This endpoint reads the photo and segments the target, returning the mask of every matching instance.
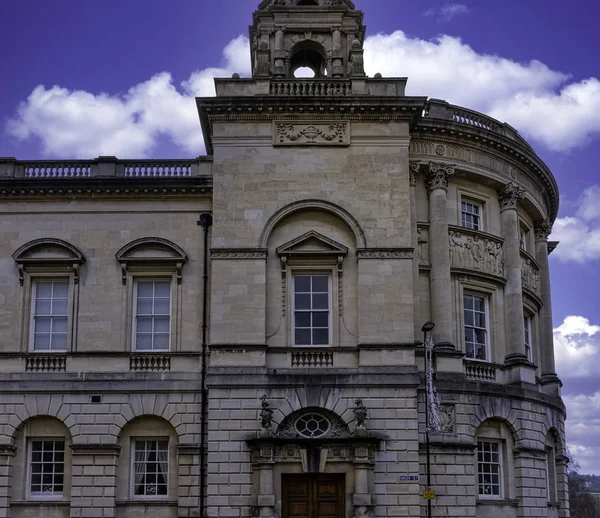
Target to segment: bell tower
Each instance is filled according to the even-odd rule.
[[[366,28],[363,24],[363,13],[355,9],[353,2],[349,0],[264,0],[254,14],[250,34],[252,61],[252,73],[254,78],[269,78],[292,79],[300,68],[311,69],[316,79],[337,78],[364,77],[363,48]]]

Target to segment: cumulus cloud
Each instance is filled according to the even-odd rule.
[[[569,217],[558,218],[555,222],[550,240],[560,241],[560,246],[552,253],[557,257],[562,261],[572,261],[580,263],[600,259],[600,205],[598,201],[600,197],[600,185],[592,185],[584,190],[578,202],[578,208],[575,214]]]
[[[563,323],[554,329],[554,345],[556,361],[559,376],[564,379],[581,378],[588,378],[593,377],[596,381],[597,373],[597,366],[600,361],[600,326],[591,324],[589,320],[582,316],[569,316],[564,319]]]
[[[166,136],[185,153],[199,155],[204,148],[194,101],[194,96],[210,96],[215,94],[213,78],[230,76],[234,72],[249,74],[249,46],[247,38],[240,36],[234,40],[224,49],[222,67],[193,72],[187,80],[182,82],[179,89],[173,83],[172,76],[166,72],[159,73],[146,81],[131,87],[124,96],[73,90],[59,86],[48,88],[40,84],[18,108],[16,117],[8,121],[7,129],[9,134],[20,140],[38,138],[46,156],[65,158],[75,157],[79,158],[103,155],[115,155],[121,158],[135,157],[140,158],[151,156],[159,137]]]
[[[542,62],[534,60],[522,63],[498,56],[479,53],[458,38],[445,35],[429,40],[410,37],[401,30],[388,34],[379,34],[368,37],[365,44],[365,63],[369,76],[379,72],[386,76],[409,76],[407,94],[441,98],[488,114],[510,124],[552,150],[565,151],[589,142],[600,132],[600,80],[593,78],[578,82],[571,82],[568,74],[550,68]],[[214,95],[213,76],[228,77],[233,72],[250,75],[249,47],[247,38],[239,36],[225,48],[222,67],[196,71],[180,85],[175,85],[167,71],[156,75],[145,82],[134,86],[123,96],[70,90],[67,85],[50,87],[39,85],[21,105],[8,125],[8,132],[18,139],[36,138],[40,141],[46,155],[60,157],[86,157],[99,154],[116,154],[120,156],[150,156],[160,135],[170,138],[183,152],[196,154],[204,150],[192,96]],[[462,4],[447,4],[447,14],[458,11],[449,8]]]
[[[447,22],[451,21],[454,17],[461,14],[465,14],[469,13],[469,8],[465,4],[454,3],[450,4],[445,4],[444,6],[437,8],[431,8],[425,11],[423,15],[427,17],[435,17],[438,22]]]

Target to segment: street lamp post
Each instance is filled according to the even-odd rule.
[[[431,477],[430,454],[429,427],[429,403],[430,399],[428,378],[429,366],[429,357],[427,349],[427,333],[431,332],[435,326],[434,322],[428,321],[422,326],[425,363],[425,375],[426,395],[425,416],[426,428],[425,432],[426,442],[426,465],[427,487],[427,491],[431,491]],[[427,502],[428,508],[426,517],[431,518],[432,514],[432,499],[428,497]]]

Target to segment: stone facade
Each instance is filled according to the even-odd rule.
[[[515,130],[488,117],[438,100],[405,96],[405,79],[366,78],[363,67],[364,17],[349,0],[264,0],[255,14],[251,31],[253,78],[216,79],[217,97],[196,100],[209,156],[194,160],[126,161],[110,157],[74,162],[31,162],[0,158],[0,195],[4,209],[0,227],[0,518],[58,518],[364,516],[374,517],[427,516],[426,438],[429,434],[433,517],[569,517],[564,430],[565,411],[554,366],[547,238],[557,212],[558,192],[552,174]],[[440,399],[440,427],[427,430],[422,324],[433,319],[435,385]],[[298,67],[312,67],[315,79],[294,79]]]

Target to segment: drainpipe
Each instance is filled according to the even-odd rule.
[[[208,392],[206,388],[207,338],[207,317],[208,287],[208,255],[209,249],[208,244],[209,230],[212,225],[212,216],[206,213],[202,213],[197,224],[204,229],[204,255],[203,278],[202,326],[201,361],[201,425],[200,448],[199,507],[199,517],[204,518],[206,505],[205,500],[206,474],[206,443],[208,399]]]

